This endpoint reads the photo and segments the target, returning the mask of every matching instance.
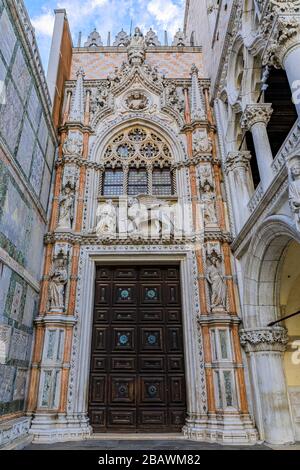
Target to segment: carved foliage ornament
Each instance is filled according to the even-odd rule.
[[[299,11],[300,7],[300,0],[270,0],[270,2],[275,10],[278,12],[288,12],[286,13],[292,12]]]
[[[240,339],[241,345],[245,348],[247,352],[264,351],[271,350],[284,352],[288,341],[287,329],[280,327],[264,327],[266,328],[246,329],[242,329],[240,332]]]
[[[272,105],[267,103],[262,104],[256,103],[258,104],[253,104],[247,105],[243,115],[241,119],[241,127],[247,130],[251,130],[252,126],[257,123],[261,122],[267,125],[270,119],[273,112]]]

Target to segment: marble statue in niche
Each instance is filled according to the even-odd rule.
[[[216,213],[216,198],[213,189],[209,183],[210,182],[205,182],[203,187],[201,191],[201,198],[202,202],[204,205],[204,215],[205,223],[209,225],[215,225],[218,223]]]
[[[293,212],[297,229],[300,230],[300,162],[290,168],[289,175],[289,200],[291,211]]]
[[[75,188],[70,181],[64,186],[62,194],[59,201],[59,214],[58,229],[72,229],[74,214],[75,189]]]
[[[213,250],[207,256],[207,261],[208,261],[206,278],[209,286],[210,294],[210,304],[212,313],[217,313],[226,311],[227,295],[227,291],[226,280],[223,271],[222,255]]]
[[[97,219],[96,234],[99,236],[110,236],[116,234],[117,224],[117,216],[116,209],[113,204],[113,200],[108,200],[107,202],[98,206],[97,213]]]
[[[49,306],[51,312],[64,312],[65,308],[65,291],[68,278],[67,267],[67,257],[61,251],[54,260],[53,265],[51,271],[49,275]]]
[[[203,205],[204,214],[204,218],[205,224],[210,225],[217,225],[218,222],[216,212],[216,198],[212,176],[210,166],[201,166],[199,172],[199,184],[201,201]]]

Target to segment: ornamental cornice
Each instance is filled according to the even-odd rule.
[[[191,166],[196,166],[200,164],[201,163],[205,163],[212,162],[213,158],[211,154],[203,153],[204,154],[199,154],[196,156],[192,158],[177,162],[172,163],[171,168],[174,170],[182,169],[183,168],[187,168]],[[217,161],[213,161],[219,164],[219,160]]]
[[[34,320],[35,325],[45,325],[43,326],[49,325],[58,324],[62,326],[73,326],[77,323],[78,319],[71,315],[61,315],[47,314],[49,315],[39,316]]]
[[[97,171],[104,171],[104,167],[105,168],[103,163],[98,163],[94,161],[84,159],[84,158],[74,155],[67,155],[62,158],[56,160],[55,164],[56,168],[63,166],[66,164],[75,164],[80,167],[85,167],[90,169],[94,169]]]
[[[225,171],[227,174],[231,171],[234,171],[238,169],[248,169],[251,158],[251,152],[249,151],[233,151],[228,153],[225,163],[224,168],[225,166]]]
[[[245,109],[241,119],[241,126],[243,129],[250,130],[256,124],[261,122],[267,125],[270,119],[273,112],[272,105],[269,103],[258,103],[254,104],[248,104]]]
[[[101,245],[105,246],[110,245],[145,245],[149,246],[154,245],[179,245],[194,244],[217,241],[223,243],[232,243],[232,237],[228,232],[224,232],[220,230],[204,230],[201,234],[197,235],[175,237],[171,235],[170,237],[145,238],[141,236],[133,236],[129,237],[123,236],[118,236],[99,237],[92,231],[88,233],[61,232],[47,233],[44,238],[44,243],[52,245],[56,243],[67,243],[75,245],[86,245],[97,246]]]
[[[246,352],[263,352],[270,351],[285,352],[288,342],[288,338],[287,329],[280,327],[258,327],[260,328],[248,329],[240,329],[240,341]]]
[[[214,315],[216,314],[208,315],[199,315],[197,319],[199,325],[211,325],[209,326],[216,325],[228,326],[235,325],[240,325],[241,321],[241,319],[236,315],[232,315],[228,313],[229,314],[219,315]]]
[[[68,133],[68,131],[72,130],[73,131],[80,131],[84,134],[85,133],[93,134],[94,132],[91,126],[87,125],[82,124],[84,123],[72,121],[69,121],[64,124],[64,125],[59,127],[58,130],[59,134],[62,134],[63,132]]]

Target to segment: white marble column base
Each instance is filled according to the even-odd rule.
[[[48,443],[72,441],[81,441],[91,437],[92,431],[86,416],[82,416],[72,417],[63,415],[43,414],[36,414],[33,420],[29,433],[33,435],[33,443]]]
[[[191,440],[231,445],[253,445],[258,443],[258,433],[253,424],[249,415],[244,416],[233,414],[221,415],[217,415],[187,423],[183,430],[185,437]]]

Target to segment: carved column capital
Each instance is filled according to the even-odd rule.
[[[227,174],[231,171],[234,171],[238,169],[248,170],[249,168],[249,163],[251,159],[251,152],[249,151],[233,151],[228,153],[225,163],[225,170]]]
[[[287,330],[281,327],[257,327],[259,328],[248,329],[244,329],[240,330],[240,341],[246,352],[265,352],[269,351],[278,352],[284,352],[286,349],[288,341],[288,337]]]
[[[280,12],[280,6],[277,10],[277,14],[274,21],[273,30],[271,35],[263,57],[263,63],[266,64],[272,65],[278,68],[284,68],[284,60],[287,54],[297,47],[300,47],[300,14],[299,1],[298,5],[293,8],[286,7],[285,11],[283,6]],[[293,2],[276,2],[278,3],[286,5]]]
[[[267,126],[273,112],[272,105],[268,103],[258,103],[254,104],[248,104],[245,109],[241,119],[241,127],[247,130],[251,130],[252,127],[257,123],[262,122]]]

